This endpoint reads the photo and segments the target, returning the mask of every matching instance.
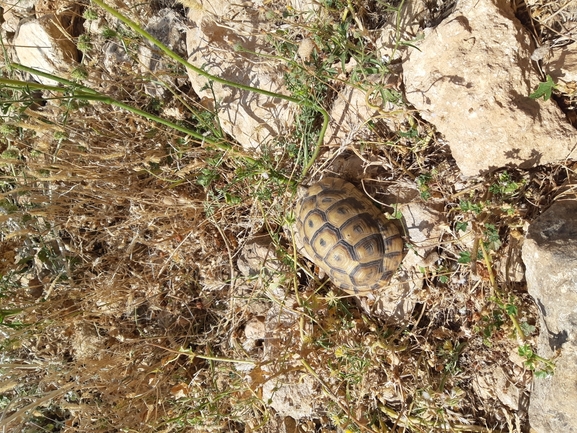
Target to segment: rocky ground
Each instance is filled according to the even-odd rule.
[[[1,1],[2,17],[0,204],[1,241],[0,330],[3,336],[0,382],[1,427],[7,431],[119,432],[123,431],[418,432],[576,432],[577,291],[574,267],[577,235],[574,175],[577,138],[575,119],[577,2],[500,2],[464,0],[459,2],[300,0],[282,2],[203,0],[107,3],[58,0]],[[296,188],[328,175],[347,178],[372,198],[402,229],[407,251],[397,275],[385,291],[366,297],[350,297],[318,277],[318,268],[297,253],[291,231]]]

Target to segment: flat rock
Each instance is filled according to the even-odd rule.
[[[406,112],[392,102],[384,100],[379,92],[386,89],[399,92],[401,81],[399,75],[392,74],[386,77],[376,75],[368,77],[363,89],[346,85],[337,93],[330,112],[330,120],[325,137],[325,144],[344,146],[354,143],[359,134],[370,132],[368,123],[382,121],[389,130],[395,131],[399,129],[398,125],[405,120]]]
[[[262,397],[263,401],[269,404],[280,415],[284,417],[290,417],[294,419],[300,419],[310,417],[316,415],[317,409],[315,404],[320,392],[318,385],[313,378],[307,375],[282,374],[270,379],[262,386]]]
[[[63,33],[61,26],[57,25],[58,21],[54,15],[45,15],[39,19],[30,19],[21,21],[14,42],[17,57],[21,64],[45,72],[56,75],[61,74],[65,76],[75,67],[78,56],[77,48],[71,40],[70,36]],[[35,79],[44,84],[55,85],[55,81],[35,75]]]
[[[4,31],[9,32],[16,32],[20,20],[34,15],[34,7],[37,0],[20,0],[22,1],[13,2],[8,6],[3,1],[3,9],[1,26]]]
[[[237,261],[237,265],[242,275],[246,277],[270,277],[282,273],[287,272],[286,266],[282,262],[279,257],[272,239],[268,235],[264,234],[256,237],[248,241],[243,247]]]
[[[401,42],[413,41],[417,38],[421,25],[426,16],[426,0],[406,0],[401,3],[401,10],[399,14],[391,14],[386,26],[383,29],[379,38],[376,43],[378,55],[382,58],[396,59],[401,58],[406,46]]]
[[[475,390],[479,396],[485,400],[490,399],[498,400],[511,409],[515,411],[519,410],[523,390],[510,377],[501,366],[493,367],[481,370],[478,375],[474,380],[473,385]]]
[[[522,255],[526,268],[526,276],[529,293],[533,296],[541,311],[539,340],[537,350],[538,355],[547,358],[558,356],[555,360],[556,367],[554,375],[546,378],[535,378],[529,410],[530,423],[536,433],[565,432],[577,432],[577,418],[574,411],[577,406],[577,329],[577,242],[577,200],[556,202],[530,225],[522,250]]]
[[[577,82],[577,45],[576,43],[557,49],[552,49],[550,57],[544,58],[544,69],[553,79],[555,83],[559,84],[560,81],[566,84],[570,83]]]
[[[407,100],[418,109],[423,118],[435,125],[445,137],[456,161],[463,174],[471,176],[505,166],[526,168],[542,164],[561,161],[573,156],[577,134],[567,121],[565,116],[553,101],[533,100],[527,97],[538,87],[539,79],[531,64],[532,45],[530,36],[515,17],[509,6],[503,1],[495,2],[488,0],[463,0],[458,3],[455,11],[436,28],[426,30],[424,41],[418,45],[418,49],[409,49],[403,66]]]
[[[186,31],[187,27],[181,17],[171,9],[162,9],[150,20],[145,29],[149,33],[177,54],[181,56],[186,56]],[[155,79],[145,84],[146,93],[154,97],[163,98],[171,94],[165,85],[156,83],[160,79],[166,83],[175,84],[169,61],[152,44],[149,43],[139,46],[138,55],[142,71],[145,75],[152,74]]]
[[[247,86],[256,87],[270,92],[286,94],[281,66],[273,61],[255,53],[266,52],[265,38],[268,25],[255,9],[238,6],[237,14],[234,20],[215,21],[208,15],[201,11],[196,18],[189,16],[197,25],[187,29],[187,40],[188,61],[193,65],[217,77]],[[202,100],[202,104],[216,111],[223,130],[233,137],[246,149],[258,149],[265,143],[289,130],[292,126],[293,113],[297,106],[280,98],[264,95],[215,82],[191,70],[188,73],[193,88]]]

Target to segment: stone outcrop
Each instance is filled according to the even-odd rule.
[[[523,260],[525,264],[528,289],[541,311],[540,333],[537,354],[550,359],[558,355],[555,361],[556,366],[554,375],[546,378],[535,378],[529,410],[531,427],[538,433],[563,432],[577,431],[577,419],[574,414],[577,403],[577,316],[577,228],[577,200],[556,202],[530,225],[522,250]]]
[[[22,19],[34,16],[34,7],[37,0],[20,0],[22,1],[13,2],[9,7],[3,4],[2,20],[1,29],[7,32],[16,32],[19,23]]]
[[[175,84],[175,80],[170,68],[170,61],[164,54],[159,52],[150,42],[139,47],[138,52],[138,56],[142,71],[145,76],[151,74],[156,78],[145,84],[145,89],[146,93],[155,97],[164,98],[171,94],[167,89],[166,85],[155,83],[159,79],[166,83]],[[161,9],[153,19],[151,19],[145,29],[146,31],[180,56],[186,57],[186,26],[182,17],[170,9]]]
[[[567,84],[577,82],[577,46],[573,44],[560,48],[551,50],[550,55],[543,59],[543,66],[545,70],[553,79],[555,83],[560,84],[560,83]]]
[[[267,20],[259,16],[258,10],[238,6],[236,11],[236,20],[221,24],[204,10],[197,11],[192,10],[188,17],[197,24],[187,30],[187,39],[188,61],[193,65],[217,77],[247,86],[255,87],[271,92],[285,94],[283,75],[280,65],[266,57],[266,45],[264,40],[267,30]],[[232,136],[246,149],[257,149],[268,141],[280,135],[291,127],[295,105],[282,99],[236,88],[213,81],[193,71],[187,71],[194,90],[201,98],[204,105],[216,110],[223,130]],[[264,53],[263,57],[256,53]]]
[[[468,176],[507,166],[526,168],[542,164],[561,161],[574,156],[577,134],[553,101],[533,100],[527,96],[537,88],[539,78],[530,60],[533,49],[530,36],[515,17],[508,4],[486,0],[463,0],[458,3],[456,10],[437,27],[426,31],[424,41],[408,51],[403,65],[407,99],[413,104],[424,118],[436,126],[444,136],[461,171]]]
[[[72,41],[70,35],[64,34],[62,28],[58,23],[58,18],[53,15],[47,14],[38,19],[30,19],[21,21],[14,39],[16,54],[20,63],[24,65],[50,74],[67,76],[71,69],[77,65],[78,52],[76,46]],[[55,81],[35,75],[35,79],[44,84],[55,85]]]

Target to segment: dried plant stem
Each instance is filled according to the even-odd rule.
[[[395,410],[384,405],[379,405],[379,409],[384,413],[397,420],[404,426],[417,425],[432,428],[436,428],[442,431],[455,432],[474,432],[497,433],[506,433],[502,431],[475,425],[457,424],[441,423],[433,421],[429,421],[421,418],[400,414]]]
[[[250,360],[240,360],[229,358],[219,357],[207,355],[201,355],[196,353],[189,349],[180,348],[179,350],[172,349],[162,346],[151,343],[147,343],[150,345],[167,351],[173,353],[180,355],[187,355],[192,359],[197,358],[212,361],[232,363],[246,364],[255,365],[257,362]]]
[[[194,137],[201,141],[217,146],[223,150],[229,151],[232,150],[230,145],[206,137],[194,131],[171,122],[105,95],[101,94],[94,90],[69,81],[57,76],[50,74],[16,63],[10,63],[10,66],[16,69],[53,80],[69,87],[63,87],[10,79],[0,78],[0,84],[21,89],[29,89],[49,91],[64,94],[61,99],[72,99],[93,101],[97,101],[120,107],[148,119],[159,123]]]
[[[53,391],[47,394],[27,405],[21,408],[16,412],[11,415],[5,419],[0,419],[0,428],[4,429],[8,427],[11,423],[18,421],[26,415],[28,411],[32,410],[43,404],[41,403],[47,402],[54,398],[66,393],[70,389],[76,384],[74,383],[68,383]],[[7,413],[8,409],[7,407],[3,412],[3,414]]]
[[[11,63],[10,66],[16,69],[53,80],[68,87],[63,87],[10,79],[0,78],[0,84],[14,88],[50,91],[62,94],[61,99],[70,99],[100,102],[119,107],[142,117],[186,134],[193,137],[199,141],[213,146],[236,157],[241,158],[247,162],[255,165],[264,169],[260,161],[247,155],[244,153],[235,149],[229,144],[221,140],[216,140],[152,114],[117,100],[109,96],[101,94],[94,90],[89,88],[67,80],[63,78],[15,63]],[[288,183],[290,181],[279,173],[268,173]]]

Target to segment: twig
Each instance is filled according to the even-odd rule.
[[[187,355],[192,359],[197,358],[212,361],[235,363],[254,365],[257,363],[251,360],[240,360],[229,358],[220,357],[207,355],[201,355],[194,352],[190,349],[185,349],[181,347],[178,351],[173,349],[151,343],[147,343],[148,345],[156,347],[167,351],[173,353],[180,355]]]

